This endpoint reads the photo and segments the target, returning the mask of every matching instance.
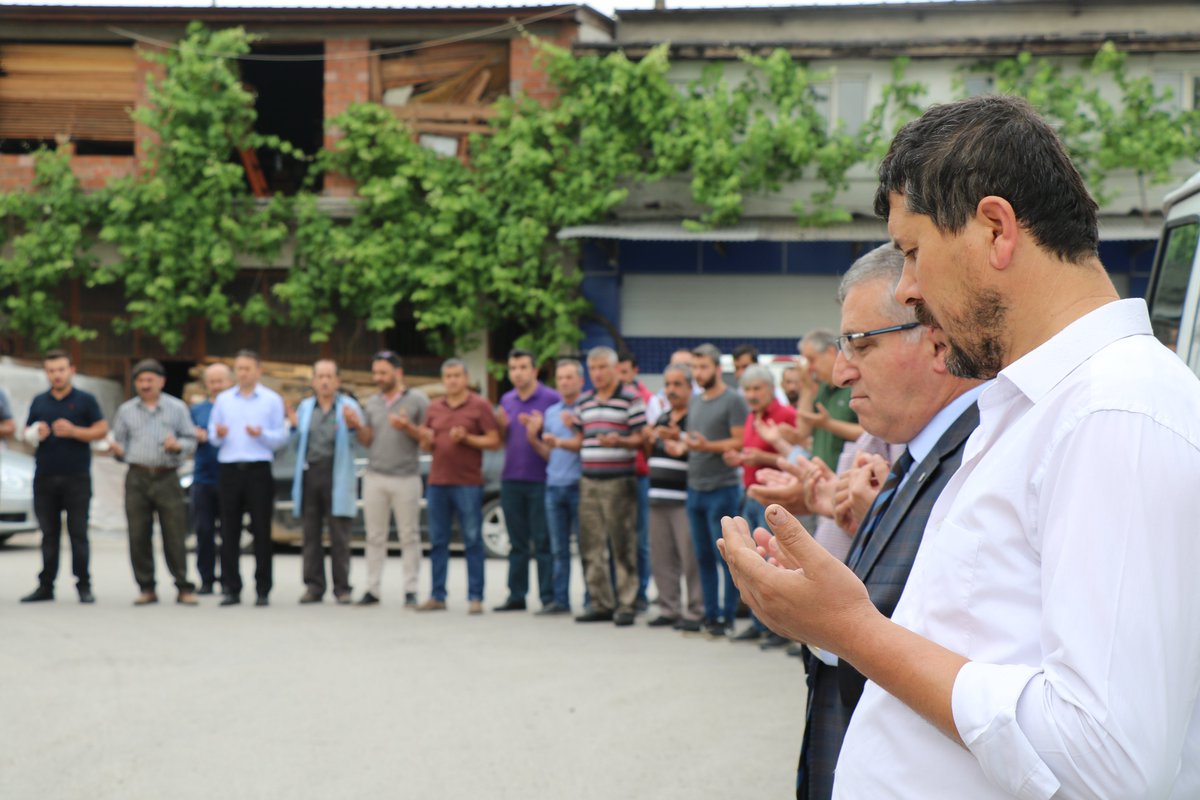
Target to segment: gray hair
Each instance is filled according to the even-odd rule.
[[[691,369],[685,364],[671,364],[666,367],[662,373],[664,377],[671,372],[678,372],[683,375],[687,383],[691,383],[693,379]]]
[[[464,360],[457,358],[449,358],[442,362],[440,369],[441,372],[457,367],[461,367],[465,374],[469,374],[469,370]]]
[[[610,347],[602,345],[591,348],[588,352],[587,357],[588,362],[596,361],[614,365],[618,363],[618,356],[616,351]]]
[[[879,309],[884,316],[898,324],[915,321],[915,313],[913,309],[900,303],[895,296],[895,288],[901,277],[904,265],[904,256],[894,245],[888,244],[873,249],[854,262],[842,278],[837,293],[837,300],[840,305],[844,304],[846,297],[852,289],[868,283],[883,282],[888,289],[879,299]]]
[[[797,344],[798,350],[802,351],[806,345],[819,352],[824,352],[836,348],[837,334],[827,329],[822,328],[818,328],[809,331]]]
[[[565,358],[557,360],[555,370],[564,366],[573,367],[577,374],[577,376],[582,378],[584,374],[584,369],[582,364],[577,359]]]
[[[714,364],[719,365],[721,357],[721,351],[713,344],[707,342],[696,347],[692,351],[694,357],[702,357],[710,359]]]
[[[766,366],[755,363],[747,366],[743,372],[739,382],[741,387],[744,388],[758,384],[764,384],[772,388],[776,385],[773,374]]]

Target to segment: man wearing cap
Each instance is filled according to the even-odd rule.
[[[156,514],[162,531],[164,557],[178,590],[177,604],[197,605],[193,584],[187,578],[185,539],[187,531],[185,500],[177,472],[183,460],[195,450],[196,438],[189,410],[181,400],[163,393],[166,372],[156,359],[144,359],[133,368],[133,381],[137,396],[120,405],[114,420],[111,445],[114,455],[128,464],[125,485],[125,502],[132,569],[141,592],[133,604],[141,606],[157,603],[154,556],[152,546],[153,523]]]

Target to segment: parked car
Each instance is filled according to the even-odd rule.
[[[1164,198],[1164,226],[1159,242],[1147,294],[1147,300],[1154,333],[1163,343],[1174,350],[1194,372],[1200,375],[1200,171]]]
[[[34,458],[24,453],[8,450],[0,453],[0,545],[14,534],[37,530],[38,526],[34,512],[33,499]]]
[[[503,468],[504,456],[503,451],[485,451],[483,455],[483,474],[484,478],[482,535],[484,548],[488,558],[507,558],[511,548],[500,500],[500,476]],[[276,543],[291,546],[299,546],[302,542],[301,521],[293,513],[291,492],[295,463],[295,449],[285,447],[277,453],[273,466],[275,482],[275,510],[272,529],[272,538]],[[358,510],[352,530],[352,547],[359,548],[365,546],[365,523],[363,518],[361,497],[362,477],[367,465],[366,450],[356,444],[356,471],[358,482]],[[421,502],[420,533],[424,548],[429,548],[429,523],[423,491]],[[390,526],[388,541],[389,549],[400,550],[398,535],[393,519]],[[431,456],[423,453],[420,458],[423,487],[431,466]],[[457,522],[452,531],[451,548],[459,551],[463,548]]]

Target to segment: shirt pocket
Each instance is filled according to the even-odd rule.
[[[919,560],[923,562],[919,586],[921,601],[919,610],[918,624],[930,638],[960,654],[967,654],[973,631],[971,608],[972,596],[976,586],[983,542],[982,532],[964,527],[948,520],[943,520],[936,531],[927,531],[922,546],[923,552]]]

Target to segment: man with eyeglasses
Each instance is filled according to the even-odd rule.
[[[857,417],[850,405],[850,392],[848,388],[835,386],[832,381],[833,369],[838,354],[837,337],[827,329],[814,329],[805,335],[799,344],[800,353],[805,358],[810,374],[818,384],[809,404],[803,395],[798,405],[796,426],[799,439],[812,438],[811,451],[813,458],[820,458],[824,464],[833,468],[845,444],[858,438],[863,433]]]
[[[857,412],[867,435],[904,449],[882,476],[868,465],[847,470],[844,496],[867,497],[868,508],[856,517],[861,520],[844,560],[865,584],[873,603],[883,615],[891,615],[904,587],[934,503],[960,464],[964,443],[979,421],[975,401],[982,388],[980,381],[956,377],[946,370],[944,334],[915,322],[913,310],[894,301],[894,290],[903,269],[903,257],[891,246],[883,246],[858,259],[844,275],[837,295],[842,308],[842,328],[832,378],[850,393],[850,406]],[[834,768],[849,721],[864,686],[863,676],[831,654],[813,647],[806,657],[809,691],[796,794],[800,800],[827,800],[832,794]]]

